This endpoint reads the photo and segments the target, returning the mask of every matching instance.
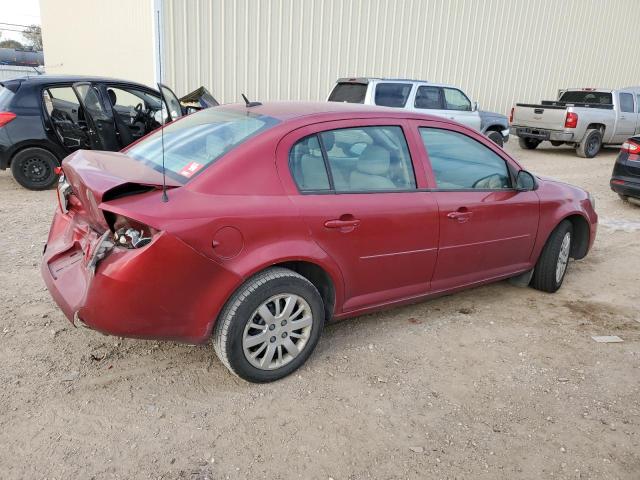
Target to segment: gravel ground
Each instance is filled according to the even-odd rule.
[[[595,248],[585,260],[571,263],[563,288],[553,296],[503,282],[423,303],[328,325],[314,355],[298,373],[271,385],[252,385],[232,377],[215,357],[211,345],[195,346],[121,339],[71,327],[50,298],[39,275],[38,264],[55,205],[55,191],[29,192],[19,187],[7,172],[0,173],[0,365],[0,478],[242,479],[247,478],[381,479],[466,478],[482,479],[549,478],[640,479],[640,208],[624,203],[607,188],[616,150],[608,150],[594,159],[579,159],[571,150],[543,145],[538,151],[522,151],[514,138],[506,147],[532,171],[580,185],[595,194],[601,225]],[[591,335],[619,335],[625,341],[618,344],[595,344]]]

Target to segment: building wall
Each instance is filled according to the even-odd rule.
[[[155,81],[155,72],[154,21],[152,0],[40,0],[42,28],[47,73],[55,74],[102,75],[137,81],[146,84],[153,85]]]
[[[337,77],[368,76],[410,77],[459,85],[486,109],[507,112],[514,101],[533,101],[555,97],[559,88],[572,86],[617,87],[640,83],[640,62],[635,61],[636,41],[625,23],[640,18],[640,0],[265,0],[161,0],[163,12],[164,81],[181,95],[202,85],[207,86],[218,100],[225,102],[239,101],[241,92],[260,100],[287,99],[325,100]],[[55,63],[45,41],[47,62]],[[138,56],[126,55],[142,62]]]

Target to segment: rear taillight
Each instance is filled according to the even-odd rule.
[[[621,148],[621,152],[625,152],[633,155],[637,155],[640,154],[640,144],[637,143],[631,140],[628,140],[623,143]]]
[[[509,119],[509,123],[512,123],[513,122],[514,112],[514,107],[512,107],[510,111]]]
[[[4,126],[16,118],[15,114],[11,112],[0,112],[0,127]]]
[[[117,214],[113,224],[113,237],[114,243],[118,246],[131,249],[140,248],[150,243],[154,235],[159,232],[153,228],[132,219]]]
[[[578,120],[578,116],[576,113],[572,112],[567,112],[565,122],[565,128],[576,128],[577,126]]]

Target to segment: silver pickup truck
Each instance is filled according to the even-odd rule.
[[[614,145],[623,143],[627,138],[640,131],[640,87],[630,87],[617,90],[596,89],[590,88],[560,90],[557,101],[543,101],[539,104],[528,104],[518,103],[512,108],[510,118],[511,132],[519,137],[519,147],[526,149],[535,149],[542,141],[547,140],[554,146],[569,144],[575,146],[577,155],[587,158],[592,158],[598,153],[603,145]]]

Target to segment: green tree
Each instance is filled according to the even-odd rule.
[[[6,39],[8,40],[4,40],[0,41],[0,48],[23,49],[24,45],[17,41],[12,39]]]
[[[27,45],[31,47],[35,50],[39,51],[43,50],[41,27],[38,25],[31,25],[24,30],[23,34],[22,34],[26,41]]]

